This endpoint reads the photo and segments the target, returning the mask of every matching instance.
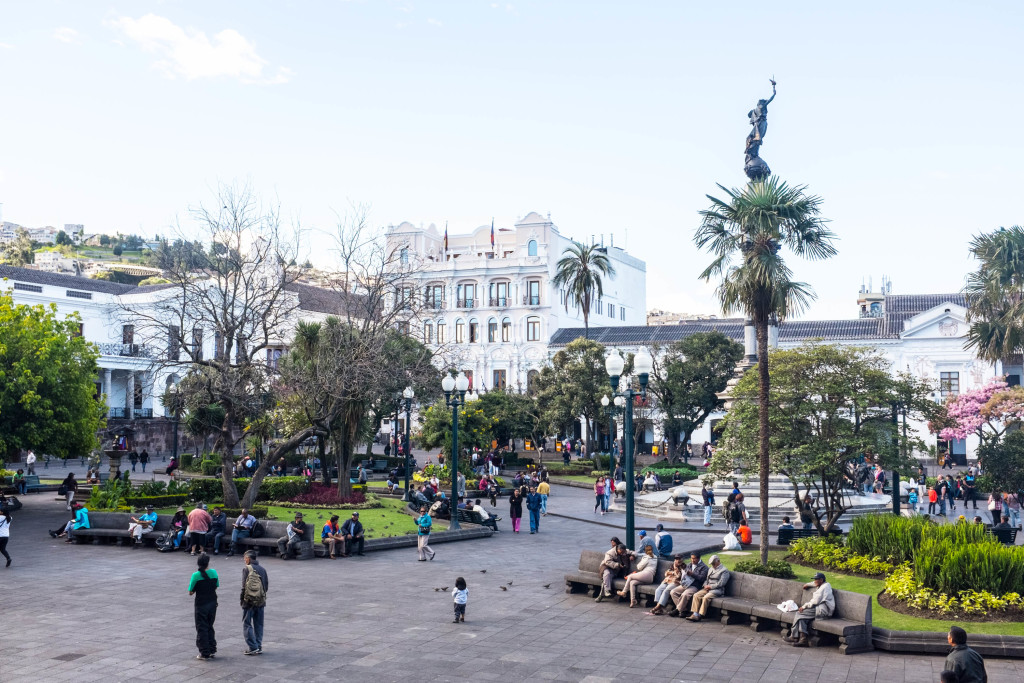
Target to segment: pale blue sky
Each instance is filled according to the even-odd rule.
[[[350,201],[368,204],[374,224],[448,222],[455,233],[495,220],[504,226],[530,211],[550,212],[562,232],[579,238],[612,233],[648,264],[648,306],[688,312],[715,312],[711,289],[695,279],[709,258],[694,249],[691,237],[716,183],[741,185],[747,110],[770,92],[769,75],[780,82],[762,154],[777,175],[819,194],[841,240],[839,256],[826,264],[792,263],[797,277],[810,282],[821,297],[805,317],[855,316],[855,295],[863,277],[890,274],[897,294],[958,290],[970,266],[965,247],[971,233],[1022,222],[1022,5],[1018,2],[727,2],[346,2],[7,2],[0,3],[0,195],[5,219],[32,226],[84,222],[89,230],[158,233],[210,195],[217,183],[249,180],[308,228],[328,230]],[[316,261],[329,242],[313,234],[307,244]]]

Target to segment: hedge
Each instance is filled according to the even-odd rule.
[[[185,504],[188,499],[188,494],[166,494],[168,495],[144,496],[128,496],[124,499],[127,504],[135,508],[142,508],[151,505],[157,508],[166,507],[176,505],[180,506]]]
[[[255,506],[248,510],[250,514],[257,518],[264,519],[268,516],[268,507]],[[221,509],[225,514],[229,522],[241,515],[241,509],[235,508],[229,508],[221,507]],[[214,506],[210,506],[211,510]]]
[[[257,499],[262,501],[273,500],[288,500],[309,491],[310,485],[306,478],[297,476],[285,477],[272,476],[265,478],[261,484]],[[223,487],[221,478],[214,479],[194,479],[191,483],[191,493],[193,501],[221,499],[223,495]],[[235,483],[240,497],[244,496],[251,480],[247,478],[235,478]]]

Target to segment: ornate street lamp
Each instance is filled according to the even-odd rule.
[[[405,457],[405,485],[404,490],[407,497],[410,485],[410,454],[411,448],[410,433],[411,411],[412,400],[414,397],[414,392],[411,386],[407,386],[402,394],[405,400],[405,408],[406,416],[404,453]]]
[[[608,435],[609,473],[610,480],[614,481],[614,460],[613,449],[614,441],[616,437],[613,419],[615,412],[615,407],[613,407],[612,402],[606,394],[601,398],[601,403],[604,409],[605,415],[608,420]]]
[[[445,394],[446,405],[452,408],[452,449],[450,461],[450,467],[452,487],[452,494],[450,502],[450,530],[456,530],[460,528],[458,521],[457,509],[458,495],[458,409],[466,403],[466,394],[469,387],[469,380],[462,371],[455,379],[448,373],[442,380],[442,388]]]
[[[639,381],[640,391],[635,391],[630,380],[622,392],[618,391],[620,378],[624,367],[624,361],[618,351],[614,351],[606,358],[606,369],[616,402],[621,398],[625,404],[624,425],[624,439],[625,443],[624,454],[626,487],[626,545],[630,550],[634,549],[635,524],[634,513],[634,491],[635,487],[634,476],[633,413],[634,401],[636,397],[646,397],[649,374],[653,367],[653,359],[645,349],[641,349],[634,357],[634,370]]]

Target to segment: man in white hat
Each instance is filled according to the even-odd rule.
[[[823,619],[831,617],[835,608],[835,600],[832,588],[823,573],[819,572],[814,575],[813,582],[803,585],[804,590],[815,589],[810,600],[800,607],[795,617],[796,620],[789,636],[784,639],[795,647],[809,647],[808,639],[811,622],[815,619]]]

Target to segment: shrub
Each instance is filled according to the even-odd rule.
[[[796,577],[790,564],[781,560],[769,560],[766,565],[762,565],[759,560],[744,560],[735,565],[734,570],[738,572],[767,576],[784,579],[795,579]]]
[[[172,495],[132,496],[127,496],[123,499],[128,505],[134,508],[143,508],[148,505],[152,505],[157,508],[178,505],[184,505],[188,499],[188,494],[170,494]]]
[[[847,540],[848,547],[857,554],[871,556],[878,556],[895,564],[910,561],[921,540],[926,528],[936,526],[926,518],[921,516],[905,517],[888,514],[872,514],[855,518]]]
[[[367,496],[361,492],[355,492],[349,496],[339,496],[338,492],[336,487],[319,484],[314,484],[308,491],[288,499],[288,503],[293,504],[328,507],[328,506],[351,505],[360,505],[367,502]]]
[[[267,477],[262,482],[256,500],[286,500],[306,492],[309,488],[309,482],[303,477]],[[190,493],[192,500],[205,501],[223,498],[223,487],[221,478],[213,479],[193,479],[190,484]],[[240,497],[245,495],[251,480],[246,478],[239,478],[234,480]]]
[[[200,469],[201,473],[206,476],[212,476],[216,474],[218,469],[221,467],[221,462],[214,460],[204,460],[201,462]]]
[[[803,562],[841,571],[846,571],[868,575],[886,575],[894,569],[894,565],[885,561],[881,558],[859,555],[841,544],[841,537],[835,536],[798,538],[790,546],[790,554]]]
[[[249,509],[249,513],[253,516],[259,519],[265,519],[268,514],[268,508],[264,506],[255,506]],[[230,508],[220,507],[228,519],[228,522],[231,522],[241,514],[241,509],[237,508]]]
[[[887,594],[911,607],[936,611],[946,614],[984,614],[995,611],[1003,611],[1011,607],[1024,607],[1024,596],[1016,592],[1011,592],[998,596],[986,590],[966,589],[953,594],[933,590],[922,585],[916,580],[914,570],[908,562],[893,570],[885,582],[885,590]]]
[[[1010,593],[1024,593],[1024,547],[1007,547],[985,533],[981,525],[960,523],[947,526],[963,534],[980,535],[980,538],[964,541],[954,533],[924,539],[914,556],[913,562],[915,579],[923,586],[941,593],[953,594],[969,590],[988,592],[998,596]]]

